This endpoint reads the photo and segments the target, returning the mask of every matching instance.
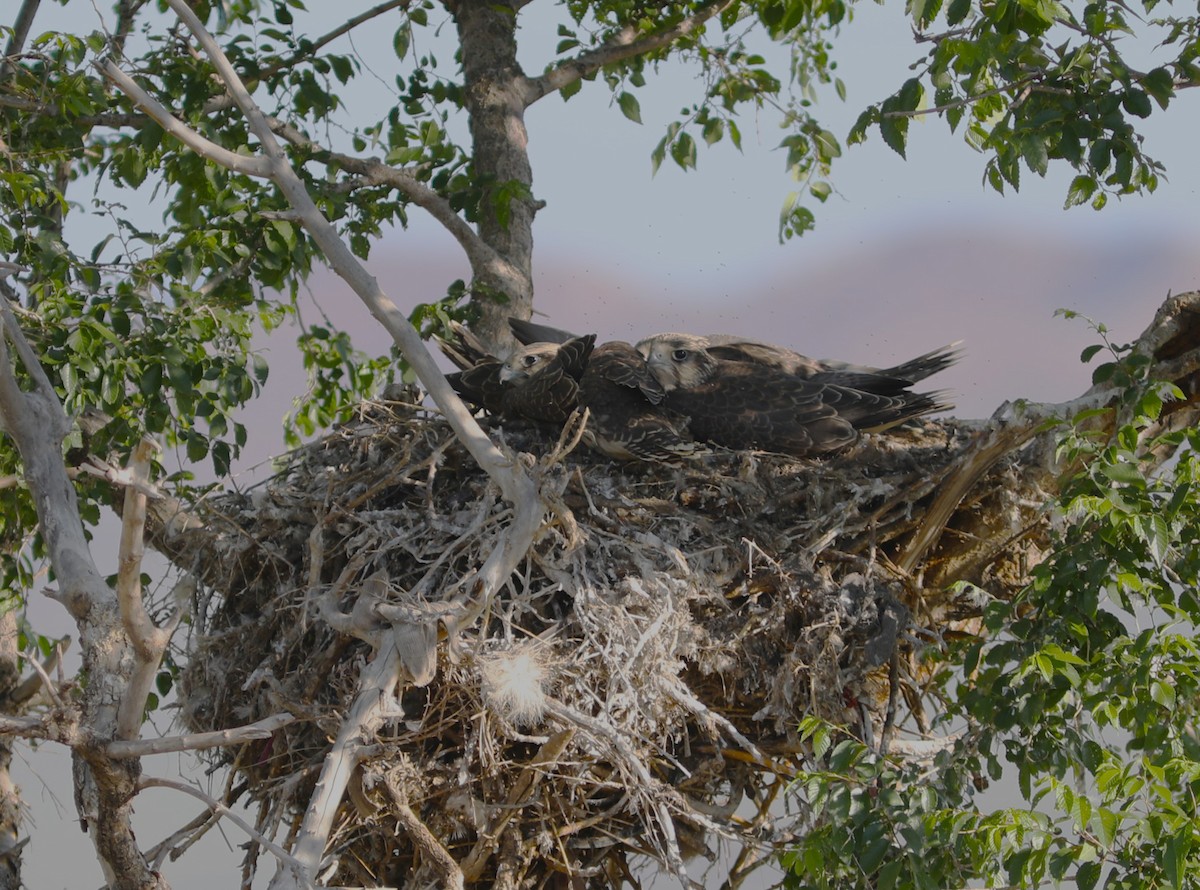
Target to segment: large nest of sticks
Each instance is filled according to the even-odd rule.
[[[336,884],[421,887],[438,873],[413,825],[422,824],[460,865],[469,885],[553,886],[567,875],[597,886],[620,884],[634,854],[648,854],[680,870],[680,857],[711,856],[718,837],[739,837],[751,846],[740,868],[797,826],[776,823],[771,804],[804,757],[796,726],[804,715],[819,715],[867,739],[892,729],[897,689],[916,702],[913,652],[937,641],[951,620],[971,618],[972,604],[920,586],[921,570],[937,562],[939,549],[929,546],[918,569],[900,568],[945,473],[971,448],[975,434],[961,423],[928,422],[864,441],[850,453],[821,461],[733,451],[677,467],[611,463],[579,449],[565,454],[542,429],[509,425],[497,437],[537,475],[552,510],[521,571],[494,599],[470,633],[439,645],[436,677],[405,689],[393,718],[371,739],[332,837]],[[510,512],[443,423],[408,402],[364,404],[359,420],[292,454],[277,475],[258,489],[210,502],[210,526],[228,529],[195,567],[207,590],[183,682],[186,724],[195,731],[232,727],[285,710],[301,718],[266,741],[235,750],[229,797],[245,794],[258,805],[258,828],[270,837],[294,832],[370,653],[365,644],[322,623],[313,601],[332,594],[349,611],[369,574],[386,573],[385,600],[420,611],[435,607],[486,559]],[[963,504],[947,535],[977,512],[1006,516],[1015,537],[1030,530],[1019,484],[981,485],[994,504]],[[994,591],[1019,585],[1033,537],[980,561],[976,579]],[[1011,471],[1003,460],[987,471],[996,477]]]

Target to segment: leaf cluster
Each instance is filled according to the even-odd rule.
[[[784,860],[795,887],[945,887],[979,881],[1030,888],[1066,882],[1082,888],[1186,887],[1200,882],[1200,823],[1193,801],[1200,786],[1200,747],[1195,732],[1200,681],[1200,496],[1200,430],[1150,433],[1179,392],[1146,379],[1144,358],[1107,340],[1085,351],[1085,361],[1105,349],[1113,359],[1096,368],[1095,377],[1122,390],[1118,407],[1082,413],[1062,436],[1057,457],[1071,470],[1054,508],[1061,521],[1056,543],[1024,592],[1012,602],[993,601],[984,615],[985,634],[947,653],[945,722],[967,727],[956,744],[929,767],[879,755],[853,739],[838,740],[830,727],[810,722],[803,729],[822,768],[803,778],[799,795],[812,810],[814,829]],[[1014,785],[1024,805],[987,811],[966,776]],[[1159,472],[1146,473],[1143,457],[1163,447],[1178,448],[1178,459]],[[1102,422],[1116,410],[1125,418],[1114,430]]]

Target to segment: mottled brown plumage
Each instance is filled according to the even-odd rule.
[[[580,383],[579,402],[590,411],[586,435],[589,445],[608,456],[623,460],[635,459],[671,462],[696,456],[704,452],[686,433],[684,419],[668,411],[662,404],[666,393],[649,369],[643,356],[627,342],[612,341],[594,348]]]
[[[910,393],[901,389],[897,394],[873,392],[799,376],[776,365],[758,362],[714,358],[706,347],[707,339],[685,334],[664,334],[642,341],[638,346],[653,374],[666,392],[665,406],[687,417],[693,437],[736,449],[753,448],[797,455],[824,454],[844,448],[856,442],[860,431],[878,431],[946,407],[935,394]]]
[[[563,344],[539,343],[518,349],[501,366],[496,377],[505,390],[501,397],[502,413],[555,424],[562,424],[579,405],[579,384],[594,346],[595,336],[590,334],[570,340]]]
[[[692,345],[704,349],[712,358],[723,361],[739,361],[767,366],[813,382],[828,383],[882,395],[900,395],[917,382],[953,365],[961,355],[959,344],[950,344],[889,368],[880,368],[827,359],[814,359],[788,348],[730,335],[693,336]],[[647,353],[654,343],[682,335],[670,333],[655,335],[639,341],[636,348]]]
[[[594,343],[595,335],[573,338],[564,343],[538,343],[519,349],[503,362],[481,351],[478,341],[464,338],[460,332],[455,343],[447,344],[439,341],[445,353],[464,370],[446,375],[447,379],[463,399],[493,415],[557,424],[563,423],[578,406],[578,385]]]

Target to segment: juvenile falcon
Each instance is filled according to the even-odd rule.
[[[706,338],[674,333],[657,335],[641,342],[638,347],[652,373],[666,392],[665,406],[687,417],[691,434],[696,438],[735,449],[754,448],[799,456],[830,453],[855,443],[861,431],[877,432],[918,416],[947,408],[936,393],[923,394],[904,391],[891,395],[805,378],[773,364],[714,358],[708,350]]]
[[[595,335],[572,338],[564,343],[537,343],[520,348],[504,361],[491,356],[467,330],[455,328],[455,341],[438,341],[443,351],[462,370],[445,375],[447,379],[463,399],[497,416],[522,418],[561,425],[578,405],[578,384],[594,344]]]
[[[565,343],[535,343],[518,349],[499,368],[497,377],[504,390],[501,397],[502,413],[518,415],[533,420],[562,425],[579,404],[579,384],[594,346],[595,334],[570,339]]]
[[[747,362],[769,366],[802,378],[887,395],[897,395],[910,388],[913,384],[953,365],[961,355],[960,344],[956,343],[942,347],[890,368],[880,368],[828,359],[815,359],[788,348],[735,335],[715,334],[696,338],[714,359]],[[514,337],[521,343],[531,343],[537,341],[564,342],[574,336],[570,332],[533,322],[510,318],[509,325]],[[636,345],[639,350],[659,337],[668,335],[657,335],[640,341]]]
[[[622,460],[643,460],[672,462],[697,456],[705,452],[686,434],[684,419],[673,415],[662,405],[667,393],[650,371],[643,356],[631,344],[613,340],[596,347],[592,353],[580,382],[579,403],[590,411],[585,437],[589,445],[607,456]]]

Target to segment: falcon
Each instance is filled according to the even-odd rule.
[[[437,340],[442,350],[461,370],[446,375],[448,381],[463,399],[491,414],[511,418],[518,417],[545,423],[562,424],[578,405],[578,384],[594,344],[595,334],[569,338],[563,343],[535,343],[519,348],[503,362],[486,352],[486,348],[463,327],[454,325],[454,341]]]
[[[916,383],[954,364],[962,354],[958,343],[939,348],[898,365],[884,369],[827,359],[813,359],[787,348],[727,335],[711,335],[702,339],[705,350],[715,359],[755,363],[777,368],[792,375],[816,382],[829,383],[878,394],[898,395]],[[657,335],[639,342],[639,348],[665,335]]]
[[[890,368],[880,368],[827,359],[815,359],[784,347],[734,335],[715,334],[696,338],[714,359],[746,362],[773,367],[792,375],[817,382],[831,383],[864,391],[888,395],[899,395],[917,382],[953,365],[961,355],[960,344],[956,343],[937,349]],[[564,342],[574,336],[569,331],[510,317],[509,326],[518,342]],[[641,349],[661,337],[670,335],[657,335],[640,341],[636,346]]]
[[[570,339],[565,343],[535,343],[516,350],[497,370],[497,379],[504,389],[501,398],[501,413],[554,424],[562,424],[579,405],[579,384],[594,346],[595,334]]]
[[[585,437],[590,446],[608,456],[617,459],[674,462],[706,453],[686,434],[684,419],[674,415],[662,406],[667,393],[651,372],[643,356],[630,343],[611,341],[596,347],[592,353],[579,384],[579,403],[590,411]]]
[[[800,456],[831,453],[853,444],[862,432],[878,432],[922,415],[947,408],[937,393],[911,393],[900,387],[896,394],[859,389],[793,373],[774,363],[714,358],[707,347],[708,338],[685,334],[660,334],[640,342],[637,349],[647,359],[647,366],[666,392],[664,406],[687,417],[691,434],[696,438],[735,449],[754,448]]]

